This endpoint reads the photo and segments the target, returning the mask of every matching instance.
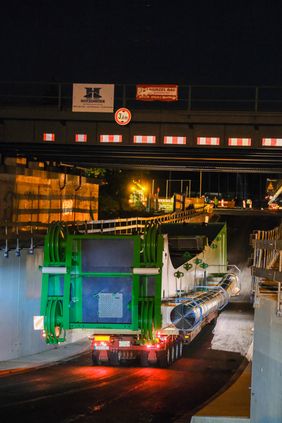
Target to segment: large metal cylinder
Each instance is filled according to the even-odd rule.
[[[237,282],[237,276],[230,274],[225,276],[217,286],[212,288],[200,287],[192,293],[189,297],[176,299],[175,302],[179,303],[172,308],[170,312],[170,318],[171,322],[176,328],[188,331],[192,330],[207,316],[214,311],[221,310],[229,301],[231,295],[236,292]]]

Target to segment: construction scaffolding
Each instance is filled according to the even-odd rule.
[[[260,301],[260,296],[273,296],[277,297],[277,314],[280,318],[282,315],[282,290],[281,286],[282,282],[282,223],[280,226],[268,231],[261,231],[259,230],[253,233],[251,237],[251,244],[253,248],[253,261],[252,268],[253,284],[254,306],[258,306]]]

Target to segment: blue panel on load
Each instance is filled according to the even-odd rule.
[[[132,277],[117,278],[111,277],[82,277],[82,318],[84,323],[126,324],[130,324],[131,322],[132,281]]]
[[[118,239],[86,239],[82,240],[82,272],[130,272],[133,266],[134,250],[134,239]]]
[[[53,276],[49,276],[48,291],[48,296],[63,296],[64,292],[64,276],[59,276],[51,275]]]

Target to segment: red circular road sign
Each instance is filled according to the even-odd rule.
[[[131,120],[131,113],[129,109],[122,107],[123,108],[119,108],[115,113],[115,121],[120,125],[127,125]]]

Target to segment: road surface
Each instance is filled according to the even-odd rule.
[[[7,376],[0,379],[0,408],[1,422],[22,421],[32,423],[52,422],[56,423],[89,422],[147,423],[187,421],[192,414],[213,396],[225,389],[243,370],[246,360],[240,352],[212,349],[214,323],[204,329],[192,344],[185,348],[184,357],[168,369],[144,368],[134,366],[112,367],[92,367],[90,353],[70,361],[55,366],[26,373]],[[253,229],[270,229],[279,224],[279,219],[275,216],[271,219],[267,217],[241,215],[225,216],[221,219],[227,221],[229,246],[228,261],[241,267],[247,280],[243,283],[247,285],[248,272],[246,268],[247,259],[250,255],[249,236]],[[223,313],[230,313],[230,316],[236,316],[243,312],[250,316],[254,310],[249,303],[236,302],[229,305]],[[244,285],[246,293],[244,300],[249,296],[248,288]],[[220,338],[220,345],[224,350],[224,339]]]

